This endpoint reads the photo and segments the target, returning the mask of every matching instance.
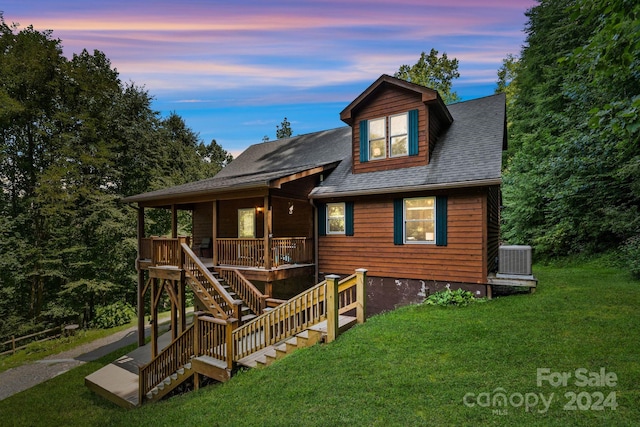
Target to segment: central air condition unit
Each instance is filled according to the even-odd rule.
[[[512,245],[508,246],[499,246],[499,262],[498,275],[503,275],[532,276],[532,250],[531,246],[519,245]]]

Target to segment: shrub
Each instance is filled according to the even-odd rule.
[[[106,329],[126,324],[130,322],[135,317],[136,313],[132,306],[119,300],[118,302],[105,306],[96,308],[96,315],[92,322],[93,327]]]
[[[424,302],[426,305],[449,306],[466,306],[473,303],[486,301],[486,299],[474,297],[473,293],[462,289],[458,289],[453,291],[447,287],[447,289],[430,295]]]
[[[627,267],[635,279],[640,279],[640,235],[639,235],[625,241],[621,248],[621,253],[620,255],[622,263],[627,266]]]

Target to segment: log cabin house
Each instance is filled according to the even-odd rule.
[[[322,297],[306,298],[295,322],[289,313],[253,331],[271,331],[260,340],[275,344],[271,336],[285,324],[304,323],[314,310],[325,312],[331,298],[341,299],[330,316],[336,321],[324,329],[340,330],[348,320],[340,316],[357,307],[354,317],[363,322],[365,306],[368,315],[420,300],[445,286],[469,289],[479,296],[490,296],[499,248],[500,189],[502,151],[507,147],[505,101],[503,93],[446,106],[436,91],[383,74],[339,114],[346,127],[252,145],[213,178],[125,198],[123,202],[138,205],[139,343],[144,344],[144,301],[149,293],[154,320],[160,293],[167,291],[172,303],[172,344],[187,331],[184,307],[185,281],[197,297],[198,309],[211,314],[211,318],[195,317],[196,335],[219,324],[233,325],[221,333],[226,360],[217,371],[199,362],[188,368],[221,381],[228,377],[234,365],[249,354],[240,349],[249,338],[232,335],[277,309],[278,305],[305,288],[315,289],[324,282]],[[173,217],[172,237],[145,236],[145,210],[170,209]],[[143,385],[142,367],[135,403],[153,399],[152,386],[174,370],[155,375],[157,381]],[[180,237],[177,232],[177,211],[192,212],[192,236]],[[157,324],[153,322],[151,359],[160,358]],[[344,299],[345,285],[338,285],[339,277],[352,284],[350,297]],[[336,282],[336,296],[331,297],[327,285]],[[98,392],[103,386],[95,386],[87,376],[87,384]],[[218,289],[221,278],[227,281],[226,290]],[[327,298],[314,308],[306,303]]]

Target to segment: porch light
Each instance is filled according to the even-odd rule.
[[[256,207],[256,211],[259,213],[262,213],[264,209],[263,207],[259,206],[260,207]]]

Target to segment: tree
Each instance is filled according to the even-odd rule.
[[[411,66],[407,65],[402,65],[393,77],[431,88],[438,91],[444,102],[448,104],[459,101],[458,95],[452,91],[452,81],[460,76],[458,70],[458,60],[454,58],[450,60],[445,52],[439,58],[438,51],[432,48],[429,54],[422,52],[420,57],[417,63]]]
[[[276,125],[276,135],[277,139],[288,138],[292,136],[292,130],[289,122],[285,116],[280,126]]]
[[[508,87],[513,86],[515,98],[509,112],[511,125],[509,129],[510,153],[504,175],[504,238],[513,243],[532,243],[539,253],[550,255],[607,250],[640,234],[640,186],[637,178],[640,168],[640,88],[637,59],[640,55],[640,35],[633,29],[639,26],[640,5],[630,1],[548,0],[527,11],[527,44],[522,51],[514,80]]]
[[[53,38],[51,31],[39,32],[30,27],[21,30],[15,25],[6,25],[0,13],[0,180],[4,189],[0,193],[0,318],[0,342],[5,333],[18,331],[20,325],[52,323],[90,318],[95,307],[118,301],[135,302],[135,271],[131,261],[135,256],[136,217],[134,210],[117,202],[121,197],[212,176],[231,160],[231,156],[213,140],[207,145],[175,113],[163,119],[151,107],[151,95],[133,84],[123,85],[104,52],[84,50],[69,60],[62,55],[61,41]],[[171,226],[165,211],[147,223],[156,234],[165,234]]]

